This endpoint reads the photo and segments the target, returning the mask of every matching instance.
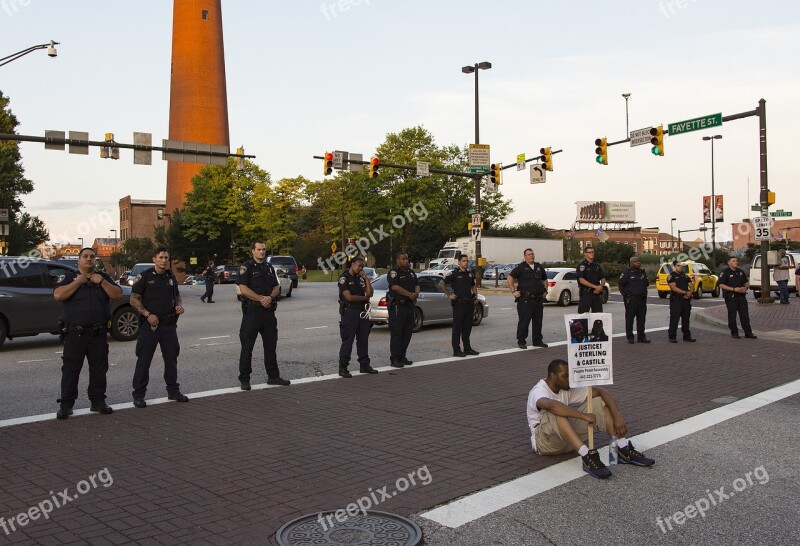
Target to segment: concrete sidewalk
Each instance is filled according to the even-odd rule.
[[[339,509],[385,487],[396,495],[379,496],[375,509],[408,516],[565,460],[570,456],[547,458],[532,454],[524,407],[529,389],[545,374],[549,360],[566,357],[564,345],[414,366],[400,370],[385,368],[376,376],[304,382],[290,386],[194,398],[187,404],[157,404],[144,409],[123,409],[109,416],[87,415],[0,428],[0,517],[16,521],[16,530],[7,532],[0,526],[0,544],[263,544],[272,542],[275,530],[291,518],[324,510]],[[633,436],[720,406],[714,399],[724,397],[744,398],[800,377],[794,345],[765,339],[735,341],[723,334],[699,331],[697,343],[668,344],[664,333],[651,335],[652,345],[614,343],[616,385],[612,387]],[[74,499],[44,517],[32,509],[64,492]],[[419,481],[400,492],[400,479],[424,468],[431,478],[427,485]],[[38,517],[33,521],[17,515],[24,512]]]
[[[800,340],[800,298],[790,297],[790,305],[781,305],[776,301],[772,304],[760,304],[748,296],[749,312],[751,326],[756,335],[773,339],[794,340]],[[699,310],[696,314],[697,320],[722,327],[727,330],[727,308],[724,304],[724,300],[720,299],[722,305]],[[742,336],[741,324],[737,316],[737,323]]]

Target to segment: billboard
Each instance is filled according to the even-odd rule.
[[[576,203],[577,207],[577,217],[578,221],[587,222],[616,222],[633,223],[636,221],[635,216],[635,202],[603,201],[590,202],[586,201],[580,201]]]
[[[724,218],[723,195],[714,195],[714,210],[715,222],[724,222]],[[703,223],[711,223],[711,208],[712,196],[703,196]]]

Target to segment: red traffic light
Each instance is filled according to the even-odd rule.
[[[333,159],[333,154],[329,152],[325,154],[325,160],[328,161],[332,161]]]

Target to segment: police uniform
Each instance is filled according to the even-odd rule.
[[[547,274],[543,266],[537,262],[529,265],[525,260],[516,266],[507,276],[517,281],[517,289],[521,294],[516,300],[518,319],[518,323],[516,336],[521,348],[526,343],[528,332],[528,327],[532,322],[532,345],[537,346],[544,346],[542,333],[543,311],[544,296],[546,291]]]
[[[387,299],[389,303],[390,355],[391,366],[400,367],[412,364],[405,356],[411,339],[414,323],[414,301],[392,290],[392,286],[398,286],[413,294],[419,285],[417,276],[411,268],[395,266],[390,271],[388,275],[388,282]]]
[[[738,312],[740,321],[746,337],[752,337],[753,335],[749,319],[749,311],[746,297],[746,293],[741,293],[725,290],[723,293],[727,309],[728,319],[728,326],[733,337],[739,337],[736,316]],[[734,271],[731,267],[726,267],[722,272],[717,283],[733,288],[737,288],[745,286],[749,281],[748,277],[742,269],[738,268]]]
[[[243,296],[243,316],[239,334],[241,345],[241,350],[239,364],[239,382],[249,384],[252,367],[252,353],[257,337],[261,334],[264,351],[264,362],[267,374],[269,379],[276,379],[280,377],[277,361],[277,322],[275,314],[276,304],[273,300],[268,308],[263,307],[260,302],[248,299]],[[240,268],[237,284],[246,286],[260,296],[270,296],[274,287],[280,285],[273,267],[266,261],[259,263],[252,259],[246,261]]]
[[[473,313],[475,297],[471,290],[476,284],[474,274],[469,270],[463,271],[459,268],[454,270],[446,277],[444,281],[448,294],[455,294],[456,298],[451,301],[453,315],[452,334],[452,346],[455,353],[461,353],[461,344],[463,340],[464,352],[473,352],[470,341],[473,318]]]
[[[137,360],[132,383],[134,401],[144,400],[149,380],[149,370],[156,348],[160,345],[164,366],[164,378],[168,395],[173,396],[180,393],[177,378],[177,360],[180,349],[177,333],[177,325],[178,315],[175,310],[179,294],[178,283],[171,270],[167,269],[158,274],[153,267],[143,272],[132,287],[132,293],[140,296],[142,305],[147,312],[158,317],[158,325],[154,331],[145,315],[139,316],[139,333],[136,345]]]
[[[202,276],[205,280],[205,292],[201,297],[201,301],[205,303],[207,297],[208,303],[214,303],[213,299],[214,285],[214,276],[215,266],[210,265],[203,271]]]
[[[109,350],[107,341],[108,323],[110,316],[110,299],[102,287],[96,283],[89,281],[79,287],[70,298],[62,302],[62,317],[65,329],[62,362],[61,396],[58,401],[62,409],[71,411],[77,398],[79,378],[84,359],[88,360],[89,373],[88,397],[93,408],[105,406]],[[73,283],[80,273],[69,270],[55,287],[65,286]],[[105,272],[97,272],[105,282],[118,286]],[[103,414],[111,412],[109,407],[107,411],[100,410]]]
[[[647,309],[647,288],[649,284],[646,273],[639,268],[626,268],[619,277],[618,285],[623,296],[625,308],[625,328],[627,340],[632,344],[634,340],[633,327],[634,317],[636,321],[637,338],[641,342],[647,342],[645,331],[645,321]]]
[[[590,262],[585,259],[579,264],[576,270],[579,284],[579,298],[578,313],[584,313],[589,311],[599,313],[603,311],[602,305],[601,294],[594,294],[594,290],[580,283],[580,279],[583,278],[593,285],[599,285],[601,280],[605,278],[605,274],[601,266],[595,262]]]
[[[676,340],[678,323],[680,320],[682,333],[684,340],[693,341],[690,331],[690,322],[691,298],[687,299],[683,294],[671,290],[670,295],[670,316],[668,332],[668,337],[671,342]],[[687,292],[691,283],[690,277],[683,271],[679,272],[673,271],[667,278],[668,285],[674,283],[678,289],[683,292]]]
[[[355,339],[359,365],[361,373],[372,373],[368,351],[368,339],[372,325],[370,319],[363,316],[368,302],[348,302],[342,294],[347,291],[354,296],[366,296],[366,283],[361,275],[352,275],[346,269],[339,278],[338,284],[340,311],[341,318],[339,323],[342,342],[339,353],[339,371],[346,373],[351,357],[353,343]]]

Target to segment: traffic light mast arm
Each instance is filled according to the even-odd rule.
[[[443,174],[453,176],[457,176],[480,179],[487,174],[485,173],[467,173],[460,171],[455,171],[431,167],[428,172],[435,174]],[[388,163],[381,161],[379,165],[381,169],[386,168],[393,168],[403,170],[416,172],[417,166],[412,166]],[[370,161],[347,159],[343,161],[343,165],[350,164],[370,165]],[[313,156],[314,159],[325,159],[321,156]]]
[[[526,164],[533,161],[539,161],[545,159],[543,154],[538,155],[527,159],[525,161]],[[515,162],[503,166],[502,169],[503,170],[511,168],[515,168],[517,164],[516,160]],[[551,151],[551,154],[555,154],[563,152],[563,148],[559,150],[555,150]]]

